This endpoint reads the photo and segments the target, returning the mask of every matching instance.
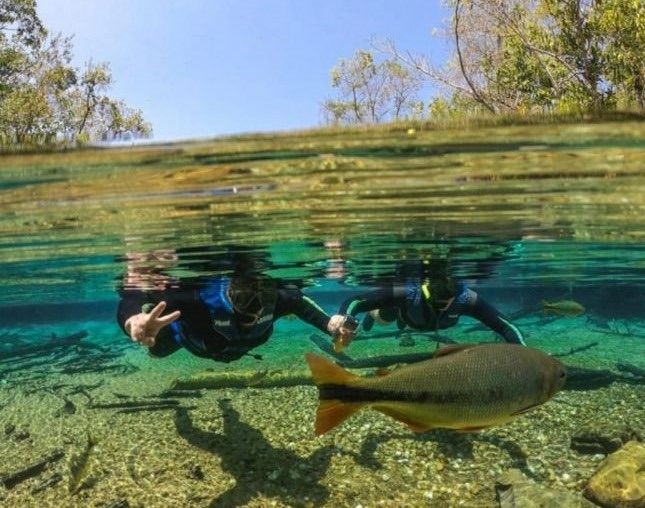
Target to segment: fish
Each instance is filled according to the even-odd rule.
[[[586,310],[584,306],[573,300],[563,300],[555,302],[549,302],[542,300],[541,305],[544,312],[548,312],[564,316],[579,316],[585,313]]]
[[[319,404],[314,427],[316,436],[326,433],[364,407],[370,407],[406,424],[414,432],[425,432],[437,428],[450,429],[463,432],[473,432],[509,422],[517,416],[536,408],[548,401],[565,385],[566,371],[562,363],[539,350],[516,344],[502,343],[449,345],[435,352],[431,359],[407,365],[375,377],[360,377],[322,357],[308,352],[305,356],[319,392]]]

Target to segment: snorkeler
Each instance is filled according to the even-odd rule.
[[[203,277],[194,283],[173,280],[164,275],[151,282],[149,273],[142,288],[130,285],[122,288],[117,314],[118,323],[132,340],[148,347],[151,355],[157,357],[168,356],[183,347],[194,355],[224,362],[234,361],[247,354],[254,356],[250,351],[266,342],[274,332],[274,322],[281,317],[292,314],[331,336],[336,341],[351,341],[355,332],[348,323],[355,320],[343,315],[329,316],[295,286],[281,286],[276,280],[251,272],[238,272],[229,277]],[[125,281],[133,281],[130,269]]]
[[[348,314],[352,316],[362,313],[367,313],[362,322],[362,328],[368,332],[375,323],[385,325],[396,321],[400,330],[407,328],[425,331],[435,331],[456,325],[461,315],[473,317],[503,337],[505,342],[526,345],[521,331],[500,312],[463,282],[457,282],[447,274],[445,270],[441,270],[432,277],[412,277],[400,283],[394,283],[373,291],[346,300],[339,308],[339,314]]]

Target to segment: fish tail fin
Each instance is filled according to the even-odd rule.
[[[318,386],[327,384],[340,385],[347,385],[359,377],[347,371],[343,368],[321,356],[311,353],[306,353],[305,356],[310,368],[314,382]]]
[[[324,399],[324,392],[320,392],[321,401],[317,410],[315,426],[315,434],[318,436],[327,432],[341,423],[362,407],[364,403],[348,403],[335,399]],[[320,389],[321,385],[348,385],[358,377],[348,372],[341,367],[320,356],[308,352],[305,356],[310,368],[314,382]]]
[[[315,424],[314,428],[316,437],[322,435],[340,424],[361,408],[365,404],[359,403],[347,403],[337,400],[321,400],[317,410]]]

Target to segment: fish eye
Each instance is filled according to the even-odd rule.
[[[566,373],[567,372],[563,371],[561,372],[559,377],[562,378],[566,377]]]

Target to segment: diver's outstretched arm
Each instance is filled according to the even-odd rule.
[[[511,323],[509,319],[474,291],[467,289],[468,293],[466,296],[466,300],[463,304],[463,314],[473,317],[503,337],[506,342],[511,343],[526,345],[522,334],[518,327]]]
[[[399,305],[404,301],[406,293],[405,286],[388,286],[356,296],[344,301],[338,310],[338,314],[348,314],[353,316],[376,309],[393,307]]]
[[[124,324],[124,328],[126,332],[132,340],[148,347],[154,346],[157,334],[164,327],[179,319],[181,313],[177,310],[164,316],[161,315],[164,311],[166,307],[166,301],[161,301],[148,313],[142,312],[134,315],[127,319]]]

